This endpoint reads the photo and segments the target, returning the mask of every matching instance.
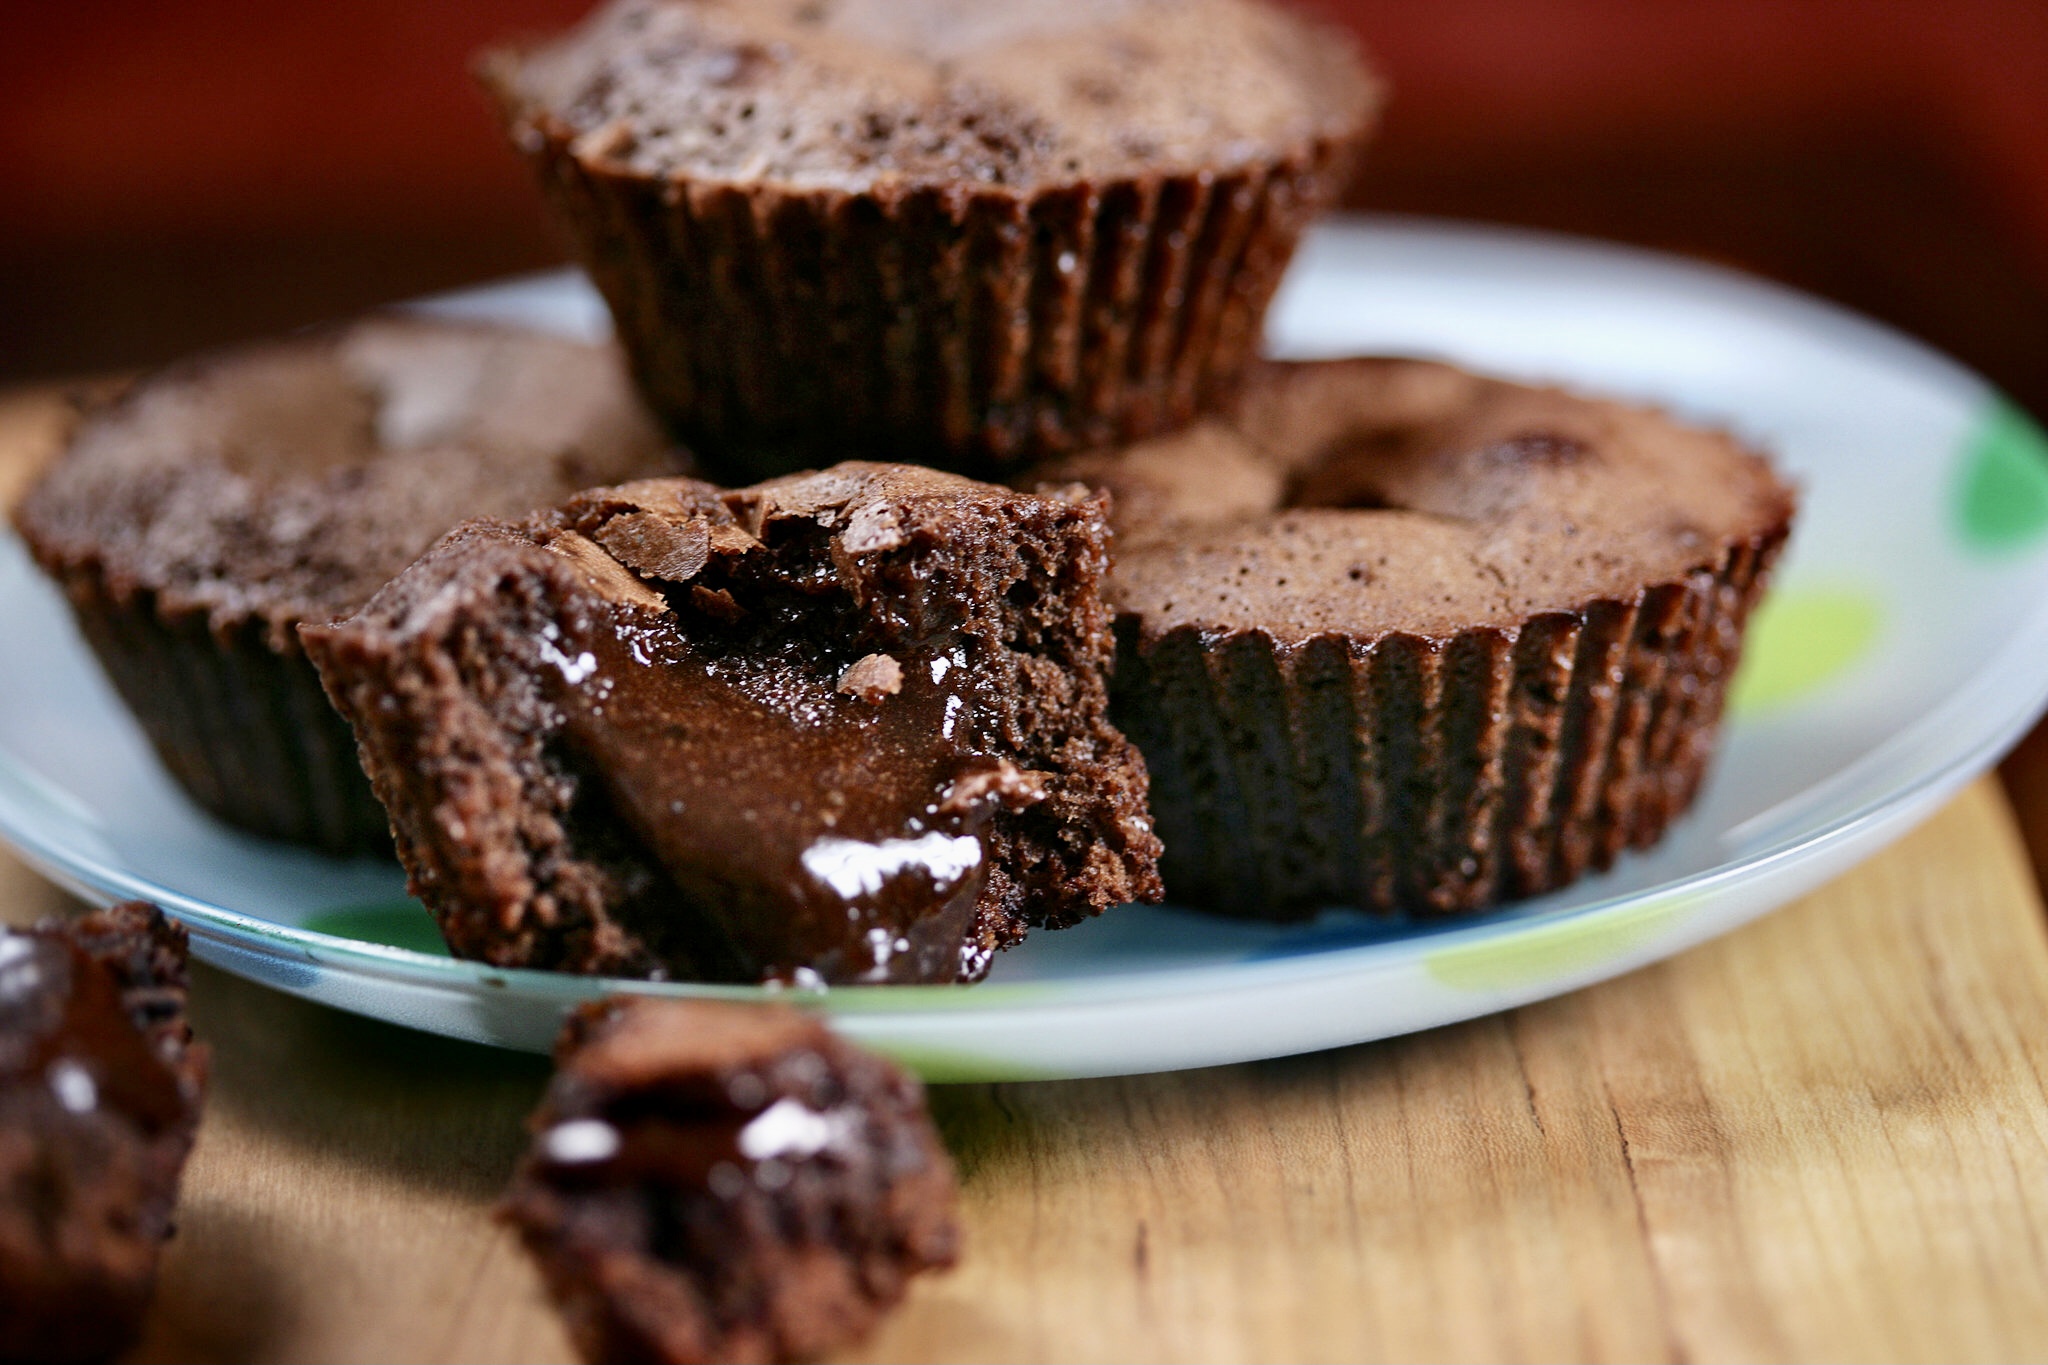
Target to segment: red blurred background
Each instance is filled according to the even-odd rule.
[[[1797,283],[1873,312],[1965,357],[2040,411],[2048,406],[2048,3],[2037,0],[1484,0],[1304,0],[1358,30],[1393,83],[1395,100],[1354,199],[1371,208],[1477,217],[1581,231],[1714,257]],[[561,254],[465,66],[492,39],[566,24],[587,0],[361,0],[339,5],[288,5],[269,0],[77,0],[0,8],[0,379],[152,362],[196,345],[281,328],[388,298],[543,264]]]
[[[1373,209],[1481,218],[1594,234],[1718,259],[1828,295],[1914,332],[1985,372],[2038,414],[2048,414],[2048,0],[1299,0],[1355,28],[1391,81],[1395,96],[1352,202]],[[0,383],[151,363],[202,345],[278,330],[398,297],[551,263],[563,255],[465,66],[492,39],[564,25],[588,0],[368,0],[301,6],[268,0],[80,0],[0,5]],[[2005,774],[2048,868],[2048,731]]]

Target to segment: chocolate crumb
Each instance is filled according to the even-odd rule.
[[[938,807],[939,814],[964,815],[979,807],[996,806],[1017,810],[1036,804],[1046,798],[1047,792],[1039,775],[1019,769],[1013,764],[1004,761],[1000,766],[971,773],[957,780],[948,790]]]
[[[722,588],[712,589],[699,585],[692,588],[692,599],[698,609],[717,620],[730,624],[738,621],[746,615],[746,609],[739,604],[730,591]]]
[[[903,682],[903,671],[899,663],[888,654],[868,654],[848,667],[838,680],[837,691],[872,703],[899,692]]]
[[[888,504],[876,502],[865,505],[852,512],[840,543],[847,552],[857,554],[896,548],[904,543],[904,536],[898,525],[894,510]]]

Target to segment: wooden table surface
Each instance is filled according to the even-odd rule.
[[[1835,883],[1746,929],[1619,980],[1508,1014],[1379,1044],[1259,1064],[1123,1080],[938,1087],[933,1107],[963,1174],[968,1247],[958,1271],[923,1282],[860,1360],[1913,1359],[2048,1357],[2048,940],[2040,897],[2002,788],[1986,777],[1916,833]],[[140,1361],[557,1361],[572,1357],[529,1265],[488,1213],[522,1143],[521,1122],[547,1075],[544,1061],[408,1032],[297,1001],[202,966],[194,970],[194,1024],[215,1051],[216,1077]],[[54,421],[47,397],[0,401],[0,502]],[[74,905],[0,851],[0,918],[21,923]]]

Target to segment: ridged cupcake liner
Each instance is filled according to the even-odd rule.
[[[328,702],[313,666],[292,640],[280,647],[260,619],[210,622],[204,610],[171,610],[149,591],[114,592],[90,569],[67,572],[64,584],[80,629],[172,776],[198,804],[229,823],[263,836],[310,845],[335,855],[390,851],[389,823],[362,770],[352,732]]]
[[[639,174],[579,148],[568,129],[542,116],[519,128],[547,195],[610,309],[644,394],[683,439],[726,476],[762,477],[861,454],[982,474],[1049,453],[1129,440],[1172,428],[1228,398],[1255,354],[1264,313],[1304,227],[1341,190],[1355,151],[1351,140],[1318,141],[1253,168],[1054,187],[1031,195],[965,186],[846,192],[666,179]]]
[[[1418,916],[1455,915],[1555,889],[1612,863],[1625,848],[1649,846],[1693,800],[1711,756],[1726,689],[1739,657],[1744,626],[1788,530],[1782,526],[1731,548],[1717,565],[1636,593],[1535,616],[1515,628],[1477,627],[1440,640],[1399,633],[1364,641],[1328,634],[1287,645],[1260,631],[1221,633],[1185,626],[1152,635],[1134,617],[1121,620],[1112,717],[1146,756],[1168,900],[1241,917],[1291,921],[1337,904]]]

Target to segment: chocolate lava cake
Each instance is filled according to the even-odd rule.
[[[654,977],[809,982],[973,980],[1031,925],[1060,927],[1123,901],[1157,898],[1156,845],[1146,812],[1143,762],[1108,721],[1105,673],[1115,650],[1098,584],[1107,567],[1107,531],[1099,498],[1025,495],[920,468],[854,463],[728,492],[686,478],[593,491],[521,524],[476,522],[449,536],[348,620],[302,633],[336,706],[353,725],[412,882],[456,954],[498,964]]]
[[[1339,194],[1380,100],[1347,33],[1250,0],[616,0],[555,41],[489,55],[482,74],[611,312],[649,401],[725,476],[750,479],[816,465],[816,449],[983,473],[1029,457],[1170,430],[1234,387],[1256,350],[1264,312],[1304,225]]]
[[[18,506],[14,520],[39,563],[65,590],[83,633],[172,774],[201,805],[245,829],[342,853],[389,847],[388,825],[360,770],[347,727],[333,714],[297,644],[296,625],[347,614],[449,528],[475,515],[522,515],[591,485],[677,471],[680,462],[634,396],[615,350],[528,332],[397,314],[184,363],[147,379],[81,421],[65,449]]]
[[[160,1246],[170,1235],[179,1178],[196,1130],[207,1070],[205,1049],[193,1042],[185,1019],[186,937],[152,906],[132,901],[68,922],[0,933],[0,1359],[11,1361],[105,1360],[131,1344],[152,1291]]]
[[[959,1240],[953,1170],[926,1111],[922,1086],[898,1067],[835,1038],[822,1024],[785,1007],[638,998],[593,1003],[571,1018],[558,1049],[558,1070],[532,1123],[536,1139],[500,1209],[536,1259],[581,1353],[588,1361],[759,1362],[811,1359],[859,1338],[902,1297],[912,1274],[953,1264]]]
[[[1113,717],[1146,755],[1169,899],[1237,915],[1289,920],[1335,904],[1422,915],[1461,913],[1555,888],[1655,840],[1692,799],[1707,765],[1747,617],[1790,530],[1795,498],[1764,460],[1725,434],[1684,425],[1656,411],[1478,377],[1438,363],[1375,359],[1266,366],[1235,416],[1119,452],[1072,457],[1039,470],[1038,480],[1077,480],[1112,492],[1119,557],[1107,587],[1119,638]]]

